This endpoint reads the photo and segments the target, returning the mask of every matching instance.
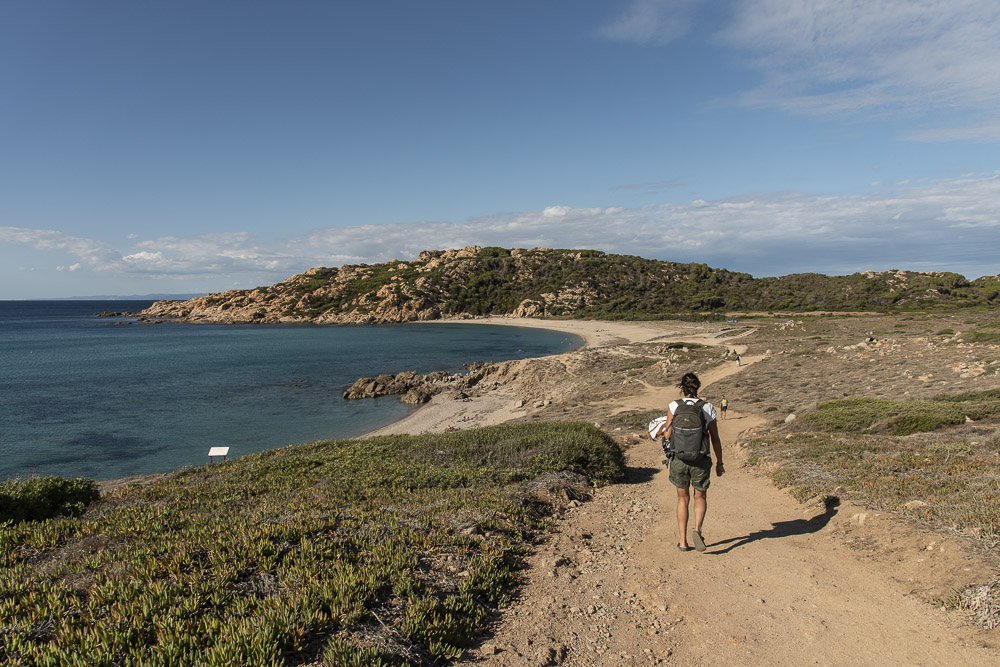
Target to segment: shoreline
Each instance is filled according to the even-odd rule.
[[[614,346],[624,344],[658,342],[687,342],[705,345],[717,345],[725,327],[717,323],[709,324],[665,320],[649,322],[585,320],[558,320],[504,317],[487,317],[470,320],[436,320],[426,322],[443,326],[455,323],[540,328],[576,335],[584,341],[584,345],[576,350]],[[499,425],[527,415],[528,406],[511,385],[507,384],[465,401],[457,400],[441,393],[402,419],[364,434],[360,438],[367,438],[389,435],[416,435]],[[526,363],[541,357],[520,360]]]
[[[509,317],[485,317],[473,319],[431,320],[420,323],[442,326],[453,324],[475,324],[547,329],[578,336],[584,344],[569,351],[549,356],[559,358],[589,348],[599,348],[634,343],[661,342],[687,342],[709,345],[721,344],[717,338],[728,338],[723,332],[725,325],[696,323],[670,320],[642,321],[565,320]],[[387,435],[416,435],[499,425],[526,416],[529,406],[521,398],[516,387],[507,384],[465,401],[456,400],[441,393],[399,420],[348,439],[363,439]],[[143,474],[97,481],[102,493],[126,484],[146,484],[175,474],[178,470]],[[527,363],[547,357],[528,357],[517,362]]]

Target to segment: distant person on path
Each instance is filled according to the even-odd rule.
[[[720,404],[722,419],[725,419],[728,407],[728,401],[723,394]]]
[[[716,410],[712,404],[697,398],[701,383],[695,373],[685,373],[679,384],[683,397],[670,403],[668,407],[668,415],[653,422],[650,432],[652,438],[665,437],[668,444],[666,448],[669,462],[669,480],[677,489],[677,517],[679,538],[678,549],[682,551],[691,551],[687,537],[690,497],[689,487],[694,489],[694,528],[691,541],[697,551],[702,552],[706,549],[702,529],[707,509],[707,493],[710,483],[712,459],[707,446],[709,440],[715,456],[716,475],[721,477],[725,472],[722,457],[722,448],[718,430]],[[692,429],[685,426],[692,423],[697,425],[696,436],[697,444],[692,452],[687,436]]]
[[[737,365],[738,367],[741,366],[741,356],[742,355],[738,354],[736,356]]]

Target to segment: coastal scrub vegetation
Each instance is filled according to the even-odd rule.
[[[753,438],[747,444],[751,464],[766,466],[777,486],[788,487],[798,499],[842,493],[872,508],[904,513],[943,527],[950,527],[993,540],[1000,539],[1000,466],[996,465],[1000,449],[1000,389],[956,394],[942,394],[923,400],[898,400],[855,398],[821,403],[817,409],[769,435]]]
[[[677,263],[598,251],[536,248],[531,250],[476,246],[457,250],[421,252],[417,260],[314,268],[272,286],[227,292],[176,303],[164,302],[144,311],[150,316],[249,322],[310,321],[349,323],[399,322],[446,317],[505,315],[642,320],[696,316],[721,318],[726,313],[837,311],[888,312],[995,308],[1000,299],[1000,277],[984,277],[971,282],[957,273],[894,271],[857,273],[841,277],[810,273],[760,278],[699,263]]]
[[[83,512],[88,505],[98,498],[99,494],[97,484],[91,480],[78,478],[68,480],[54,475],[23,480],[13,479],[0,483],[0,523],[7,522],[37,521],[59,516],[77,516]]]
[[[895,400],[858,397],[821,403],[815,411],[802,416],[804,422],[823,430],[848,433],[883,432],[899,435],[930,431],[949,425],[963,424],[968,420],[977,421],[986,418],[1000,416],[1000,390],[988,390],[954,395],[942,394],[926,400]]]
[[[393,436],[292,446],[185,471],[151,484],[120,486],[80,515],[0,524],[0,662],[13,665],[288,665],[314,661],[330,665],[425,664],[458,655],[483,627],[490,612],[510,599],[528,539],[544,526],[543,507],[527,489],[532,478],[569,468],[604,484],[620,479],[625,471],[622,453],[610,436],[584,423],[517,424],[425,436]]]

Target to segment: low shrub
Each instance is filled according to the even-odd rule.
[[[960,338],[963,343],[972,344],[995,344],[1000,343],[1000,330],[997,329],[998,325],[993,324],[991,325],[986,325],[974,328],[967,332],[962,333]]]
[[[961,424],[968,419],[976,420],[1000,416],[1000,391],[992,390],[958,395],[940,395],[927,400],[897,400],[857,397],[821,403],[816,410],[801,417],[803,422],[817,429],[831,432],[854,433],[874,432],[901,435],[932,431],[945,426]]]
[[[59,516],[78,516],[91,503],[99,497],[96,481],[82,478],[68,479],[51,476],[21,480],[10,480],[0,483],[0,522],[9,521],[16,523],[24,521],[37,521]]]

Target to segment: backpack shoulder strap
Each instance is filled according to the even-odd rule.
[[[704,400],[699,398],[694,405],[697,410],[702,422],[703,426],[707,426],[708,419],[705,415],[703,408],[706,403]]]

